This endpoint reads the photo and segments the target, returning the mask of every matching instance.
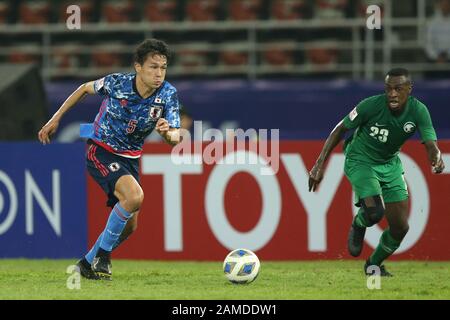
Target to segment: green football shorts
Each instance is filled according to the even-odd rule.
[[[406,182],[404,178],[404,172],[402,164],[399,157],[397,157],[385,164],[373,165],[346,158],[345,160],[344,171],[352,186],[356,198],[354,203],[360,203],[358,200],[377,195],[382,195],[385,203],[404,201],[404,200],[408,199],[408,191]]]

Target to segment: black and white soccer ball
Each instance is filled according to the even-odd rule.
[[[244,284],[249,283],[255,280],[259,274],[260,268],[260,262],[258,258],[255,253],[250,250],[246,249],[237,249],[230,252],[226,257],[223,264],[223,270],[226,277],[230,282],[237,284]]]

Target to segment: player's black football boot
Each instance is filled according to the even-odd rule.
[[[366,230],[366,228],[364,227],[360,227],[356,225],[355,221],[353,221],[348,237],[348,250],[350,254],[354,257],[358,257],[361,253],[363,248],[364,238]]]
[[[111,261],[109,256],[97,256],[93,259],[92,268],[92,269],[98,277],[102,280],[112,280],[112,266]]]
[[[379,266],[373,265],[369,263],[369,260],[367,260],[364,266],[364,270],[365,274],[369,276],[373,275],[377,275],[376,269],[372,268],[369,270],[368,271],[369,267],[378,267],[379,269],[379,275],[383,277],[394,277],[392,276],[394,275],[387,271],[384,265]]]
[[[85,278],[91,280],[99,280],[99,278],[92,269],[91,266],[85,258],[78,260],[77,264],[76,264],[79,270],[80,275]]]

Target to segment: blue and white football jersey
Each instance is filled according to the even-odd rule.
[[[136,73],[114,73],[106,76],[94,82],[94,88],[97,93],[104,97],[99,111],[93,124],[93,132],[89,135],[95,142],[109,151],[122,156],[130,158],[136,158],[140,157],[145,138],[153,131],[159,118],[165,118],[168,122],[171,128],[180,128],[179,103],[176,88],[166,81],[149,97],[145,99],[138,94],[135,84]]]

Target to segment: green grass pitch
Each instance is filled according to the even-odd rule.
[[[223,275],[221,262],[143,261],[113,260],[113,281],[92,281],[81,278],[80,289],[67,289],[67,280],[70,275],[66,273],[66,268],[76,260],[50,260],[2,259],[0,263],[0,299],[168,299],[172,300],[201,299],[233,300],[264,299],[420,299],[450,299],[450,262],[387,262],[386,266],[395,276],[391,278],[381,278],[381,289],[368,290],[367,279],[362,273],[363,260],[339,261],[262,262],[261,271],[256,281],[248,285],[236,285],[229,283]]]

